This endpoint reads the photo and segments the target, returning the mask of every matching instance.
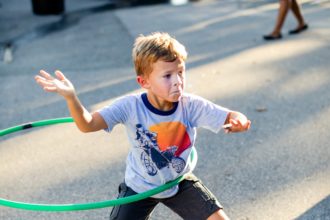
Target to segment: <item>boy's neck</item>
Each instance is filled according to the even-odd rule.
[[[171,111],[175,106],[176,105],[172,102],[167,101],[156,96],[155,95],[148,92],[147,93],[147,98],[149,102],[152,106],[158,110],[163,111]]]

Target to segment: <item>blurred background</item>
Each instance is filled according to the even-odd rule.
[[[290,11],[282,29],[283,39],[269,42],[263,40],[262,36],[271,32],[275,22],[279,4],[274,0],[202,0],[196,1],[180,0],[160,1],[144,0],[52,0],[0,0],[0,130],[16,125],[39,120],[69,116],[65,101],[55,94],[45,93],[33,80],[41,68],[52,73],[59,68],[72,81],[82,102],[90,111],[94,111],[123,95],[142,91],[136,82],[131,56],[131,51],[135,38],[140,34],[146,34],[156,31],[168,32],[187,47],[188,54],[186,91],[202,96],[222,106],[243,112],[252,122],[251,131],[239,134],[216,134],[204,129],[199,130],[196,143],[199,159],[195,172],[220,200],[231,219],[248,220],[282,219],[315,220],[330,220],[330,214],[330,124],[330,2],[326,0],[298,0],[309,29],[298,35],[288,35],[288,31],[296,27],[296,21]],[[124,128],[118,125],[110,135],[102,131],[91,134],[82,134],[71,124],[60,124],[20,132],[0,137],[0,198],[33,203],[84,203],[112,199],[117,196],[118,184],[123,180],[126,157],[129,147]],[[0,207],[0,220],[38,220],[45,219],[92,220],[109,219],[111,208],[64,213],[36,212]],[[152,215],[153,220],[171,219],[176,220],[181,218],[160,204]]]

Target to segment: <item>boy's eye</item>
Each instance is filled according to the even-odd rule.
[[[170,78],[171,75],[170,74],[166,74],[165,76],[164,74],[164,78]]]

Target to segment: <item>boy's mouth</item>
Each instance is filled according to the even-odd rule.
[[[175,90],[177,91],[173,91],[172,94],[172,95],[181,94],[182,94],[182,90]]]
[[[174,88],[176,89],[170,93],[175,94],[180,93],[180,95],[183,91],[183,89],[179,87],[176,87],[178,88]]]

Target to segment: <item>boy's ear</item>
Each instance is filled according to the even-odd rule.
[[[137,76],[137,78],[136,78],[139,85],[143,88],[148,89],[149,88],[149,84],[147,79],[143,76]]]

